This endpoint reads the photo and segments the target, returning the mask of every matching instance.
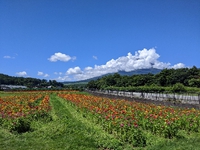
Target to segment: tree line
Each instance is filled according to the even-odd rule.
[[[27,86],[29,88],[45,88],[49,86],[54,87],[63,87],[64,85],[62,83],[58,82],[55,80],[50,80],[48,81],[44,79],[40,79],[27,77],[28,78],[20,77],[15,77],[3,74],[0,74],[0,85],[18,85]]]
[[[103,77],[96,80],[93,80],[89,82],[88,81],[87,88],[93,90],[91,89],[106,90],[104,89],[117,90],[136,91],[140,91],[144,90],[149,91],[159,91],[159,92],[167,90],[171,90],[175,92],[180,91],[184,92],[182,91],[186,90],[186,86],[187,87],[193,87],[193,91],[196,88],[200,88],[200,69],[198,69],[195,65],[191,68],[170,69],[163,69],[160,73],[156,74],[144,74],[128,76],[127,75],[121,76],[121,75],[117,73],[108,75]],[[192,88],[187,88],[188,89],[192,90],[190,89]]]

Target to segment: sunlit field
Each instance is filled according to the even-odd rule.
[[[193,109],[185,109],[162,106],[158,106],[151,104],[147,104],[136,102],[132,102],[124,100],[106,98],[93,96],[86,93],[75,91],[28,91],[24,92],[0,92],[0,149],[178,149],[198,149],[200,146],[200,136],[199,132],[200,126],[200,111]]]

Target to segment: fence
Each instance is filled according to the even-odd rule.
[[[103,94],[118,96],[120,96],[132,98],[138,98],[147,99],[155,101],[168,101],[176,103],[184,104],[188,104],[199,105],[200,103],[200,94],[188,93],[155,93],[149,93],[135,92],[119,91],[103,90],[104,91],[98,90],[96,90],[92,92]]]

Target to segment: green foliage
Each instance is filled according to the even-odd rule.
[[[183,92],[181,93],[186,92],[186,89],[184,85],[180,83],[175,83],[177,84],[173,85],[172,90],[172,92],[176,93],[180,93]]]
[[[189,85],[189,86],[194,87],[200,88],[200,78],[197,79],[193,78],[188,81]]]
[[[40,112],[33,114],[29,117],[31,120],[41,121],[45,122],[49,122],[52,121],[52,117],[49,112],[44,111],[40,111]]]
[[[0,74],[0,85],[20,85],[27,86],[29,88],[37,87],[38,88],[42,88],[50,86],[55,87],[63,87],[64,85],[62,83],[58,82],[55,80],[50,80],[48,81],[44,79],[41,80],[41,79],[26,77],[28,78],[20,77],[14,77],[3,74]]]
[[[87,85],[87,88],[91,90],[119,90],[123,91],[142,92],[154,92],[158,93],[167,92],[184,92],[190,89],[185,87],[200,87],[200,69],[197,69],[195,66],[191,68],[171,69],[163,69],[160,73],[153,75],[155,74],[144,74],[128,76],[121,76],[117,73],[112,75],[105,76],[94,81],[94,80],[90,81]]]
[[[134,138],[133,136],[134,141],[133,145],[137,147],[145,147],[147,144],[147,139],[143,132],[143,130],[139,129],[134,133]]]
[[[79,83],[81,84],[77,83],[73,83],[75,84],[72,83],[70,84],[65,84],[64,87],[65,89],[74,90],[80,91],[84,91],[85,87],[86,87],[87,83]]]
[[[9,131],[12,133],[23,133],[31,131],[33,131],[33,129],[31,127],[31,122],[36,121],[41,121],[45,123],[52,121],[52,116],[48,113],[44,111],[45,112],[39,112],[32,115],[26,116],[28,117],[22,117],[10,119],[0,118],[0,126]]]
[[[13,119],[10,129],[11,132],[23,133],[26,132],[31,131],[31,120],[30,122],[29,118],[18,118],[14,120]]]

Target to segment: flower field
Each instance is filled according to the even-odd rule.
[[[125,142],[133,143],[134,145],[145,146],[146,144],[146,138],[144,132],[147,131],[151,132],[153,134],[161,136],[167,138],[171,138],[176,137],[179,131],[182,130],[186,131],[188,134],[192,132],[199,132],[200,126],[200,111],[193,109],[186,109],[174,108],[162,106],[158,106],[151,104],[147,104],[122,100],[116,100],[80,94],[64,94],[60,93],[58,96],[67,100],[74,104],[86,117],[90,115],[96,123],[102,125],[105,130],[111,134],[113,134],[118,138]]]
[[[97,147],[104,144],[106,140],[107,145],[112,144],[111,148],[116,148],[115,141],[119,141],[118,145],[130,145],[134,147],[142,147],[152,145],[151,137],[161,138],[167,141],[167,140],[172,139],[169,141],[180,138],[180,133],[184,133],[184,137],[199,133],[200,129],[200,111],[193,109],[185,109],[161,106],[157,106],[153,104],[148,104],[130,101],[98,97],[75,91],[28,91],[24,92],[3,93],[5,94],[0,96],[0,122],[1,132],[5,129],[10,133],[21,133],[33,131],[27,134],[39,135],[43,137],[43,132],[47,139],[51,135],[53,140],[58,138],[57,142],[67,137],[69,133],[73,134],[73,137],[79,137],[80,132],[81,134],[80,138],[82,138],[83,134],[86,136],[85,141],[87,141],[88,136],[93,139],[92,135],[97,133],[90,128],[91,125],[79,121],[83,119],[93,124],[92,126],[96,126],[100,127],[103,134],[108,134],[113,138],[115,142],[103,139],[99,139],[103,141]],[[50,137],[48,143],[52,142]],[[40,134],[40,130],[44,131]],[[87,129],[82,131],[82,128]],[[39,128],[43,126],[45,128]]]
[[[7,128],[12,131],[12,130],[16,130],[20,132],[25,132],[30,129],[30,123],[31,119],[38,119],[42,117],[46,116],[51,109],[49,101],[49,96],[47,93],[43,92],[27,92],[23,93],[12,96],[1,97],[0,100],[0,125],[1,125]]]

